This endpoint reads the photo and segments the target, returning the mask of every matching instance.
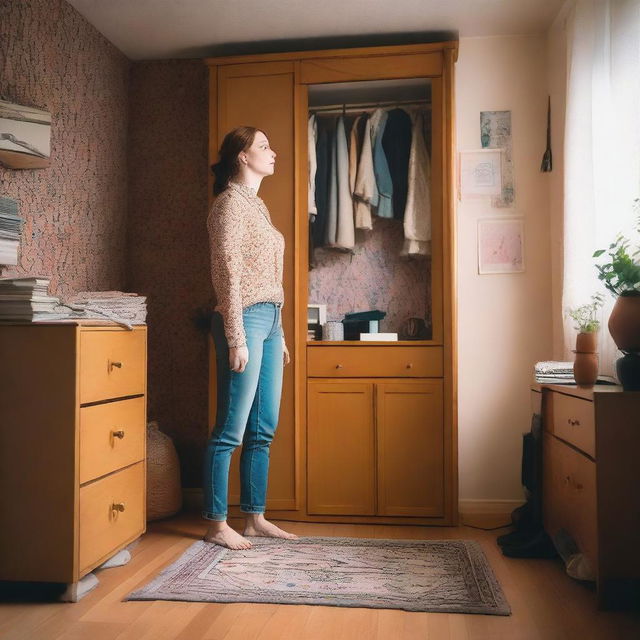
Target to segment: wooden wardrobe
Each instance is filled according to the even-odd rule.
[[[214,164],[224,134],[240,125],[253,125],[265,131],[277,156],[276,173],[262,182],[259,194],[269,208],[274,223],[285,237],[283,326],[292,361],[286,368],[278,432],[272,445],[267,507],[269,518],[300,521],[453,525],[457,524],[457,419],[455,274],[454,151],[453,91],[457,41],[428,44],[327,50],[214,58],[206,60],[210,71],[210,164]],[[431,206],[432,244],[429,274],[431,337],[427,340],[388,342],[307,342],[307,318],[309,245],[307,128],[310,87],[324,84],[427,79],[431,96]],[[231,516],[239,514],[238,451],[232,461],[229,500]],[[216,380],[215,352],[210,339],[209,428],[215,422]]]

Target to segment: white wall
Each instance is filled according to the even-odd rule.
[[[523,499],[520,477],[523,432],[530,428],[530,388],[534,362],[552,358],[549,185],[552,174],[541,174],[540,165],[546,145],[547,71],[547,41],[545,36],[515,36],[511,37],[461,38],[456,69],[456,95],[457,145],[459,150],[480,149],[480,111],[509,109],[512,113],[512,135],[516,198],[513,210],[493,209],[489,200],[458,202],[458,250],[459,492],[462,512],[471,511],[474,504],[491,501],[507,512]],[[525,273],[478,276],[477,261],[477,222],[480,218],[505,216],[509,213],[523,216],[525,221]]]

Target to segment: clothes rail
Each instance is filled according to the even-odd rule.
[[[312,113],[341,113],[357,111],[364,111],[377,108],[416,105],[423,105],[427,108],[431,108],[431,103],[425,100],[413,100],[411,101],[387,101],[363,103],[343,103],[331,105],[317,106],[318,107],[310,106],[308,110]]]

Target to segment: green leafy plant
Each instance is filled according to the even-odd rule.
[[[575,308],[570,308],[566,310],[566,315],[570,317],[575,323],[574,328],[581,333],[591,333],[598,330],[600,323],[596,316],[598,309],[602,307],[604,300],[602,294],[598,293],[591,296],[592,302],[589,304],[585,304]]]
[[[607,252],[610,261],[601,265],[595,265],[598,272],[598,277],[609,291],[615,296],[640,296],[640,246],[639,244],[631,254],[631,241],[620,233],[608,249],[600,249],[594,252],[593,257],[598,258]],[[640,199],[635,199],[633,207],[637,215],[636,230],[640,235],[640,217],[638,213],[640,209]]]

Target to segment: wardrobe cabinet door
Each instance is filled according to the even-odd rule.
[[[397,516],[442,516],[444,512],[443,421],[443,387],[441,379],[421,382],[376,383],[376,416],[378,487],[378,515]]]
[[[375,508],[373,383],[337,381],[333,382],[310,382],[308,386],[307,459],[307,502],[309,514],[351,515],[375,515]]]
[[[283,264],[285,304],[283,308],[283,326],[287,344],[293,357],[294,313],[294,246],[295,242],[294,213],[294,99],[295,79],[293,62],[221,65],[217,70],[216,90],[212,92],[212,120],[218,123],[211,144],[211,149],[218,149],[225,135],[234,128],[243,125],[254,126],[264,131],[277,155],[274,175],[266,177],[261,185],[259,195],[266,203],[274,225],[285,237],[285,252]],[[283,390],[278,428],[271,448],[267,508],[293,510],[297,508],[295,474],[296,466],[295,454],[294,362],[284,368]],[[234,455],[230,477],[230,504],[237,504],[239,500],[239,449]],[[215,416],[215,407],[211,407],[210,415]],[[215,390],[215,377],[210,387]]]

